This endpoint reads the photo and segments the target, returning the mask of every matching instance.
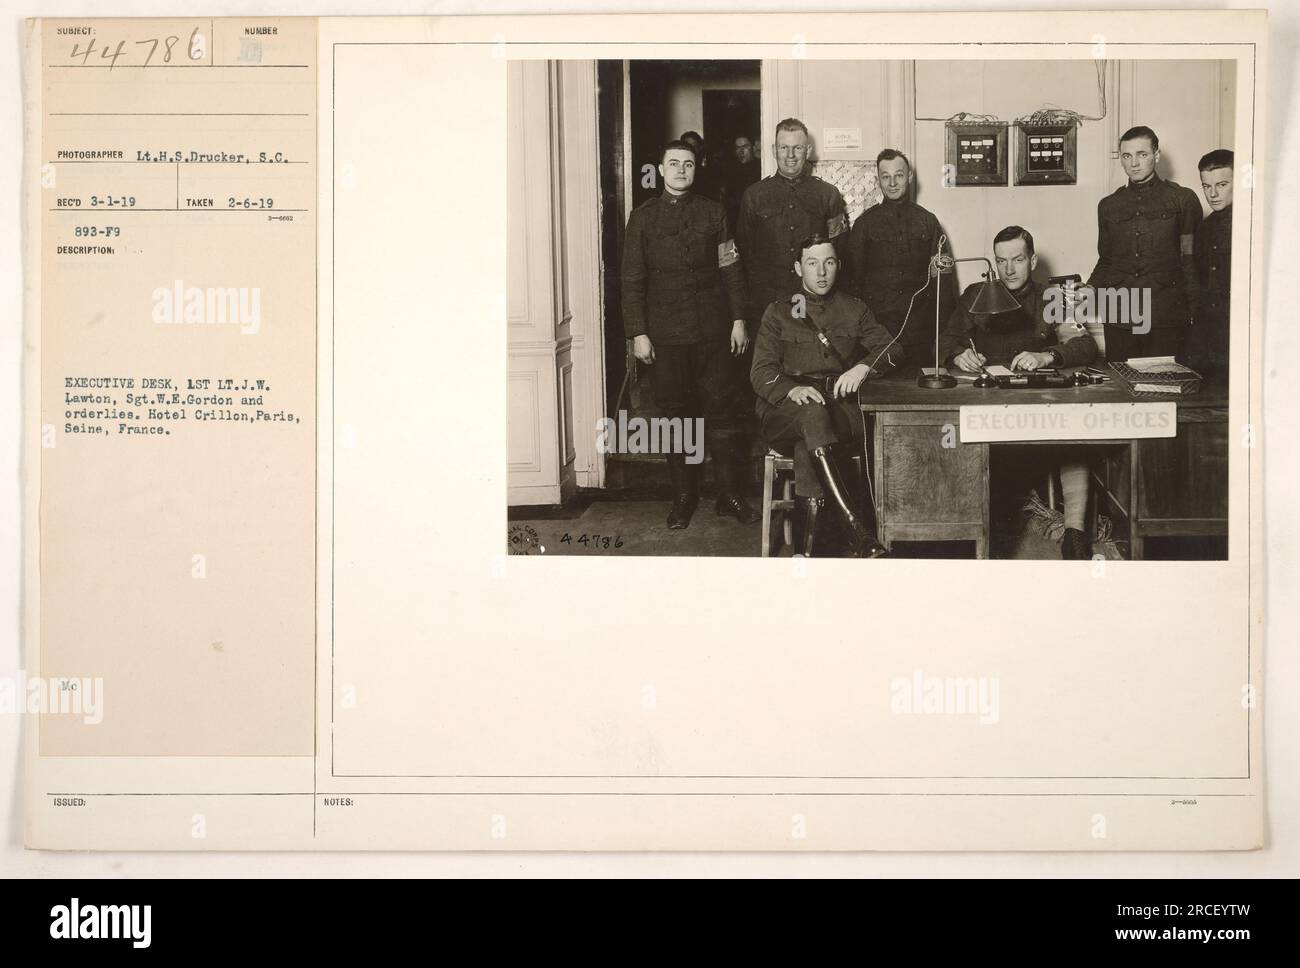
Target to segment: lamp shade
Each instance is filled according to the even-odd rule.
[[[967,311],[973,314],[984,314],[993,315],[1018,309],[1020,305],[1015,298],[1000,280],[986,275],[984,280],[966,306]]]

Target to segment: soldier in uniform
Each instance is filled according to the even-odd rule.
[[[733,140],[733,156],[726,165],[722,188],[722,201],[727,212],[728,224],[734,226],[738,224],[741,201],[746,190],[761,178],[761,168],[754,143],[748,136],[740,135]]]
[[[1212,212],[1198,225],[1195,238],[1194,253],[1201,302],[1194,316],[1188,339],[1188,363],[1208,379],[1227,383],[1229,355],[1229,318],[1231,271],[1231,246],[1234,157],[1232,150],[1218,149],[1205,154],[1198,164],[1203,192]]]
[[[884,149],[877,157],[877,179],[884,197],[881,203],[866,209],[852,226],[846,252],[852,291],[871,308],[877,320],[896,337],[910,361],[923,363],[934,358],[935,287],[927,284],[937,273],[936,265],[951,266],[951,257],[936,255],[942,233],[936,216],[910,199],[913,173],[908,157],[894,149]],[[940,312],[946,314],[951,304],[951,289],[940,274]],[[900,336],[905,318],[907,326]]]
[[[818,510],[829,497],[844,530],[851,557],[879,557],[887,553],[865,521],[836,464],[835,451],[838,444],[862,452],[863,422],[856,392],[868,376],[877,376],[895,367],[903,359],[890,334],[876,322],[869,308],[856,297],[835,289],[839,261],[835,247],[827,236],[818,234],[799,242],[794,270],[802,285],[799,292],[771,302],[764,312],[758,334],[751,375],[762,437],[769,446],[794,458],[796,494],[806,507],[805,553],[810,553]]]
[[[992,240],[999,278],[1020,306],[1005,313],[975,315],[966,310],[967,298],[955,308],[940,339],[940,360],[968,373],[978,373],[988,364],[1032,371],[1044,366],[1084,366],[1096,359],[1097,345],[1081,324],[1068,317],[1053,323],[1049,309],[1048,291],[1031,276],[1038,262],[1031,233],[1015,224],[999,231]],[[1056,466],[1061,481],[1065,523],[1060,556],[1068,560],[1088,559],[1092,552],[1084,529],[1089,485],[1087,459],[1076,449],[1067,447],[1036,453]],[[963,294],[972,300],[982,283],[975,283]]]
[[[1115,362],[1136,356],[1181,355],[1189,323],[1198,301],[1194,258],[1194,237],[1201,220],[1201,204],[1191,190],[1160,178],[1155,171],[1160,154],[1158,137],[1149,127],[1139,126],[1124,132],[1119,141],[1120,160],[1129,182],[1101,200],[1098,206],[1098,259],[1087,284],[1097,288],[1147,289],[1150,293],[1150,331],[1142,335],[1133,331],[1134,320],[1105,319],[1106,357]]]
[[[770,303],[800,290],[800,280],[793,267],[799,260],[797,248],[801,240],[816,234],[841,243],[849,227],[844,201],[838,189],[808,172],[810,141],[806,125],[790,117],[777,125],[773,150],[778,172],[751,185],[742,196],[736,240],[743,262],[748,292],[748,321],[756,327]]]
[[[658,168],[665,191],[637,207],[630,216],[625,237],[622,270],[624,334],[633,341],[634,356],[650,368],[657,401],[667,418],[702,419],[718,488],[716,511],[750,524],[759,518],[738,490],[740,410],[744,389],[735,362],[749,344],[743,316],[743,280],[737,251],[720,204],[692,193],[696,155],[686,143],[674,140],[664,148]],[[666,524],[675,529],[687,527],[698,503],[698,480],[680,447],[672,447],[667,459],[675,497]]]
[[[708,155],[704,139],[699,133],[692,130],[683,133],[680,138],[696,155],[697,160],[695,181],[692,188],[694,194],[716,201],[721,201],[721,188]]]

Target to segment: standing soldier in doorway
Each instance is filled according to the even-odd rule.
[[[697,161],[695,179],[692,188],[693,194],[720,202],[721,187],[709,157],[705,141],[701,134],[692,130],[683,133],[680,138],[695,154]]]
[[[951,266],[950,256],[937,257],[941,229],[936,216],[910,199],[914,173],[906,155],[889,147],[877,155],[877,177],[883,196],[881,203],[866,209],[853,225],[846,248],[851,290],[870,307],[877,321],[897,338],[908,360],[923,364],[934,359],[936,287],[929,285],[929,280],[939,275],[940,312],[945,320],[952,304],[950,286],[937,271],[937,265]],[[899,335],[906,318],[907,328]]]
[[[637,360],[649,367],[658,404],[666,418],[703,419],[717,487],[716,511],[748,524],[759,518],[739,490],[739,414],[744,387],[735,361],[749,346],[743,315],[743,279],[737,251],[720,204],[692,193],[697,155],[684,141],[672,141],[664,147],[658,169],[664,192],[634,209],[627,225],[622,267],[624,326]],[[699,500],[696,467],[687,464],[681,438],[666,454],[675,497],[666,524],[671,529],[687,528]]]
[[[1129,182],[1101,200],[1098,206],[1098,260],[1087,283],[1090,287],[1149,291],[1149,332],[1135,332],[1135,319],[1105,319],[1106,358],[1112,362],[1145,356],[1182,355],[1190,318],[1199,305],[1194,254],[1194,237],[1203,216],[1199,200],[1191,190],[1160,178],[1155,171],[1160,155],[1158,136],[1149,127],[1139,126],[1127,130],[1119,140],[1120,160]],[[1106,306],[1110,301],[1103,298],[1093,304]],[[1123,301],[1132,307],[1133,299]]]
[[[761,179],[761,167],[755,144],[747,135],[739,135],[733,139],[732,156],[724,168],[724,176],[722,190],[722,201],[727,212],[728,224],[734,227],[739,224],[739,214],[741,201],[746,190]]]

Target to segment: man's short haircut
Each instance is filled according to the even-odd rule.
[[[834,248],[834,241],[830,238],[821,234],[814,234],[801,240],[798,247],[798,261],[801,262],[804,254],[808,249],[824,244],[831,244]],[[838,250],[836,252],[838,258]]]
[[[879,152],[876,159],[877,168],[882,161],[890,161],[901,158],[906,163],[909,170],[913,169],[909,158],[902,152],[892,148],[886,148]]]
[[[733,145],[738,141],[743,139],[748,142],[752,145],[753,141],[748,135],[744,134],[738,134],[732,137],[732,143]]]
[[[778,134],[783,131],[802,131],[806,136],[810,137],[807,127],[803,122],[796,118],[791,117],[781,120],[776,127],[776,133]]]
[[[671,150],[679,150],[689,152],[698,164],[695,149],[691,145],[680,139],[676,139],[668,142],[662,148],[660,154],[660,164],[663,164],[666,154]]]
[[[1025,243],[1027,256],[1032,256],[1035,251],[1033,236],[1029,231],[1018,225],[1011,225],[1004,228],[997,233],[993,240],[994,245],[1019,239],[1023,239]]]
[[[1159,139],[1153,130],[1149,127],[1140,124],[1129,129],[1122,134],[1119,139],[1119,144],[1131,140],[1138,138],[1144,138],[1148,139],[1151,145],[1152,151],[1159,150]]]
[[[679,140],[685,141],[694,140],[704,144],[704,138],[697,132],[692,129],[682,133]]]
[[[1203,172],[1219,168],[1234,168],[1234,154],[1232,150],[1223,148],[1210,151],[1201,158],[1198,164],[1198,171]]]

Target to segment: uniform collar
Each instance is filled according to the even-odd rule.
[[[661,196],[662,200],[671,205],[686,205],[693,199],[694,193],[689,191],[680,195],[674,195],[665,189]]]
[[[797,186],[801,185],[811,177],[809,167],[806,163],[800,175],[794,178],[790,178],[782,174],[779,170],[773,174],[773,178],[792,186]]]
[[[830,292],[824,296],[812,292],[801,285],[799,292],[803,294],[809,302],[815,305],[823,305],[828,303],[834,299],[838,292],[838,288],[832,288]]]
[[[1017,290],[1007,290],[1020,305],[1023,308],[1033,301],[1038,285],[1031,276],[1024,285]]]
[[[881,205],[893,210],[901,210],[913,204],[908,196],[904,195],[903,197],[897,200],[892,200],[886,197],[882,197]]]
[[[1148,191],[1160,184],[1161,180],[1158,173],[1153,172],[1149,179],[1142,183],[1129,182],[1127,187],[1142,192]]]

